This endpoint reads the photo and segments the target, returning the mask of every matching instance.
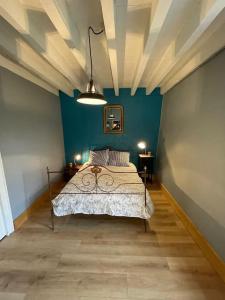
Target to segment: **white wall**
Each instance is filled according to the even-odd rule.
[[[46,171],[47,165],[51,168],[58,169],[62,168],[64,161],[64,148],[61,118],[60,102],[58,97],[49,93],[41,88],[26,80],[21,78],[7,70],[0,68],[0,150],[2,154],[4,168],[13,217],[14,219],[22,213],[34,200],[38,196],[46,189],[47,182]]]
[[[225,49],[171,90],[164,96],[158,153],[159,176],[162,182],[176,199],[204,235],[225,261]]]

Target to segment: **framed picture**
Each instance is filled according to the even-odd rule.
[[[108,105],[104,106],[104,112],[103,119],[104,133],[108,133],[117,134],[123,133],[124,126],[123,121],[124,123],[124,117],[123,106],[119,105]]]

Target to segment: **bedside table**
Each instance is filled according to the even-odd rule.
[[[154,168],[154,157],[153,155],[145,154],[139,154],[139,156],[138,167],[139,171],[143,171],[145,166],[147,167],[147,172],[149,180],[150,178],[150,183],[152,183],[153,175],[154,171],[153,166]]]
[[[83,165],[74,165],[71,167],[67,165],[64,169],[64,180],[67,182],[76,174]]]

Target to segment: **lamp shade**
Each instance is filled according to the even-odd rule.
[[[81,160],[81,154],[76,154],[75,157],[76,162],[77,161]]]
[[[107,103],[107,102],[102,94],[99,93],[96,89],[94,85],[93,80],[90,80],[89,85],[88,83],[86,92],[79,94],[78,99],[77,97],[77,102],[84,104],[93,105],[103,105]]]
[[[146,149],[146,143],[142,141],[138,143],[137,146],[141,149]]]

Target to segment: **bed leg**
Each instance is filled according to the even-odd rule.
[[[51,220],[52,230],[54,233],[54,212],[52,207],[51,212]]]
[[[144,223],[145,233],[147,232],[147,228],[146,219],[144,219]]]

